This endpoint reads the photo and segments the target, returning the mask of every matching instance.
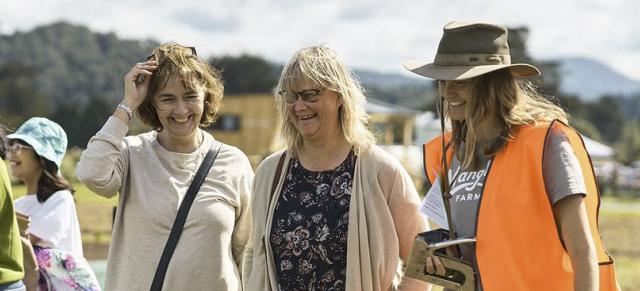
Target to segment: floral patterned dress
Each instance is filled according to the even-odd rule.
[[[280,290],[345,290],[346,272],[347,238],[349,208],[356,157],[352,150],[341,165],[332,170],[317,172],[305,170],[296,158],[292,158],[282,190],[277,202],[273,217],[270,241],[273,252],[276,271]]]
[[[68,252],[59,249],[43,248],[34,245],[34,250],[40,272],[39,286],[38,291],[101,291],[97,278],[86,260],[82,257],[78,257]]]

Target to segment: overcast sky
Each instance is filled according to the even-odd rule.
[[[140,39],[151,38],[161,42],[170,41],[196,46],[200,55],[252,53],[277,62],[284,62],[300,47],[315,44],[326,44],[337,50],[352,67],[404,74],[401,64],[409,60],[432,60],[444,25],[451,20],[481,20],[512,26],[528,26],[530,30],[528,46],[533,58],[548,59],[570,56],[593,58],[634,79],[640,80],[640,0],[539,0],[535,1],[499,0],[356,0],[352,1],[328,0],[313,1],[293,0],[133,0],[0,0],[0,32],[4,34],[29,30],[36,26],[61,20],[89,26],[93,30],[101,32],[115,32],[119,37]]]

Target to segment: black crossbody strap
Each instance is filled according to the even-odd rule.
[[[161,291],[168,266],[175,249],[178,243],[180,237],[190,209],[201,186],[216,158],[222,145],[222,144],[214,140],[214,143],[204,158],[191,184],[188,189],[186,194],[180,206],[175,220],[156,271],[154,277],[150,290],[153,291]]]
[[[272,182],[272,185],[269,198],[269,202],[268,207],[270,207],[276,189],[280,178],[286,155],[286,151],[281,154],[281,155],[278,162],[274,178]]]
[[[284,164],[284,161],[286,156],[286,152],[283,152],[280,157],[277,166],[275,175],[273,180],[271,189],[270,196],[273,196],[274,193],[280,178],[282,169]]]

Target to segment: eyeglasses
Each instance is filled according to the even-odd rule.
[[[7,149],[9,151],[13,153],[16,153],[21,151],[25,149],[31,150],[35,149],[32,146],[26,145],[16,142],[9,142]]]
[[[280,96],[284,99],[287,104],[295,103],[298,99],[299,96],[304,102],[308,103],[312,103],[316,102],[321,94],[326,88],[320,89],[308,89],[301,91],[297,92],[289,91],[282,91],[278,92]]]
[[[461,89],[470,84],[471,84],[471,80],[438,80],[437,82],[439,86],[443,88],[447,86],[447,84],[451,84],[452,88],[457,89]]]
[[[160,96],[155,103],[157,109],[161,111],[169,111],[175,108],[175,107],[178,102],[177,97],[173,96]],[[203,104],[203,98],[199,95],[193,94],[195,95],[189,95],[184,97],[183,99],[187,106],[194,106],[198,105]]]

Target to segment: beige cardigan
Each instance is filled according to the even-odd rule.
[[[400,283],[401,275],[398,271],[401,260],[406,261],[416,234],[428,230],[428,224],[419,211],[420,200],[410,176],[397,160],[377,146],[373,146],[370,150],[359,155],[356,162],[349,214],[347,249],[347,265],[346,290],[353,291],[360,290],[383,291],[396,289],[399,281],[401,290],[427,290],[429,285],[420,281],[404,277]],[[268,240],[274,208],[280,194],[290,157],[286,156],[280,177],[273,198],[269,197],[278,162],[283,151],[281,151],[271,155],[262,162],[257,171],[252,189],[252,214],[253,222],[250,240],[245,255],[243,278],[244,290],[278,290],[272,250]]]

